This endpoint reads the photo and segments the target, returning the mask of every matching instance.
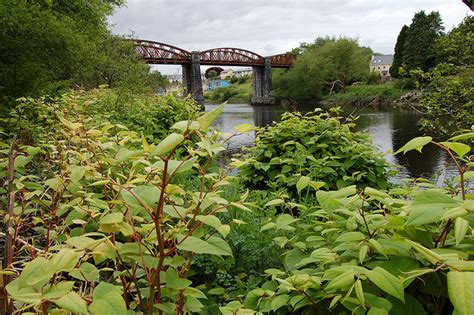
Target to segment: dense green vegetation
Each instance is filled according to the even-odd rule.
[[[335,109],[330,113],[310,112],[304,116],[298,113],[287,113],[283,114],[281,121],[258,132],[254,147],[250,148],[246,160],[235,163],[239,170],[239,177],[246,186],[255,190],[279,191],[292,197],[301,191],[299,187],[301,181],[309,183],[307,197],[310,189],[317,190],[321,188],[330,189],[342,188],[354,184],[362,188],[368,186],[374,187],[387,188],[389,173],[389,166],[381,154],[377,153],[375,148],[367,144],[368,140],[366,135],[359,133],[353,133],[350,128],[354,127],[353,121],[348,121],[338,115],[339,111]]]
[[[7,130],[21,135],[12,143],[9,137],[1,145],[0,173],[3,215],[13,246],[5,248],[14,255],[4,272],[7,292],[16,303],[6,306],[21,311],[109,314],[137,312],[224,314],[264,312],[339,313],[344,310],[362,314],[367,311],[397,314],[402,310],[415,310],[419,313],[445,313],[455,308],[459,314],[469,314],[471,300],[463,298],[471,291],[472,263],[469,251],[472,246],[472,193],[464,182],[472,177],[470,147],[463,143],[474,137],[472,133],[455,137],[449,142],[433,143],[456,156],[460,175],[449,188],[440,189],[425,181],[407,180],[404,186],[388,188],[386,164],[365,141],[364,135],[351,132],[351,123],[341,122],[336,113],[288,114],[281,124],[259,131],[256,149],[236,164],[243,168],[235,179],[215,163],[224,147],[219,133],[207,130],[222,110],[222,106],[197,118],[193,115],[195,104],[173,99],[138,104],[132,115],[151,107],[165,107],[174,102],[182,103],[173,110],[187,119],[175,122],[165,138],[148,141],[144,133],[154,119],[127,127],[116,122],[126,122],[126,115],[121,116],[119,106],[89,111],[115,95],[112,91],[71,92],[60,98],[20,99],[19,104],[46,115],[27,115],[6,121]],[[419,150],[433,139],[423,136],[411,141],[399,151]],[[256,191],[252,179],[267,176],[255,167],[258,156],[269,160],[260,164],[270,175]],[[18,130],[27,123],[36,133],[32,141]],[[237,133],[254,131],[251,125],[236,126]],[[270,171],[283,165],[288,170],[276,176]],[[104,111],[116,121],[112,124],[104,116]],[[286,161],[291,154],[296,164]]]
[[[258,129],[248,124],[236,126],[234,135],[222,134],[211,127],[222,111],[224,105],[204,114],[192,99],[179,99],[172,95],[160,97],[146,93],[161,79],[137,59],[129,42],[110,35],[105,19],[121,1],[39,1],[7,0],[0,3],[0,42],[0,105],[0,207],[2,264],[0,270],[0,313],[85,314],[291,314],[471,314],[474,306],[471,296],[474,286],[474,216],[473,165],[472,97],[473,19],[469,18],[437,42],[439,62],[428,71],[401,67],[402,81],[425,91],[419,107],[427,113],[423,128],[437,131],[446,141],[435,141],[429,136],[415,138],[393,154],[403,154],[432,145],[447,153],[459,175],[447,180],[445,188],[423,179],[407,179],[398,185],[390,183],[391,168],[365,134],[354,131],[356,119],[341,117],[340,110],[285,114],[280,123]],[[366,67],[372,51],[351,39],[320,38],[295,50],[299,57],[294,69],[274,74],[278,95],[303,100],[318,98],[338,92],[336,99],[374,96],[395,97],[399,90],[395,85],[351,85],[357,81],[373,81]],[[228,142],[236,135],[256,131],[256,145],[234,160],[231,168],[220,164]],[[235,94],[219,90],[207,95],[218,101],[232,101],[250,91],[250,82],[235,81]],[[437,16],[417,14],[420,25]],[[416,33],[406,30],[405,42]]]
[[[399,70],[402,65],[407,70],[412,70],[419,69],[427,71],[435,66],[439,61],[438,39],[442,37],[444,28],[439,12],[434,11],[428,14],[422,11],[416,13],[413,18],[412,23],[408,26],[404,25],[399,34],[395,48],[394,62],[390,71],[391,75],[395,77],[399,76]]]
[[[393,102],[399,100],[401,96],[405,95],[408,91],[400,88],[395,83],[391,82],[390,83],[380,84],[367,84],[353,85],[346,88],[344,92],[337,93],[323,97],[323,102],[331,104],[335,104],[341,106],[347,105],[358,106],[370,106],[379,107],[382,105],[393,107]]]
[[[343,90],[352,83],[359,81],[366,81],[369,77],[369,69],[368,65],[373,51],[369,48],[360,46],[357,40],[348,38],[326,38],[317,38],[313,43],[303,43],[296,51],[298,55],[296,62],[293,68],[286,70],[275,71],[274,76],[274,82],[275,96],[280,99],[291,99],[299,101],[306,101],[319,100],[323,95]]]
[[[2,44],[0,48],[0,101],[4,110],[16,97],[35,97],[59,94],[66,89],[79,86],[87,88],[97,87],[102,84],[107,84],[112,87],[120,87],[143,92],[158,84],[157,74],[149,74],[148,66],[140,61],[131,42],[126,41],[121,37],[111,35],[107,23],[107,18],[117,6],[123,5],[123,1],[104,1],[94,0],[90,1],[74,0],[68,1],[54,0],[50,1],[36,0],[31,1],[21,0],[5,0],[0,3],[0,40]]]
[[[221,103],[225,102],[234,103],[250,103],[252,91],[252,84],[249,76],[243,76],[245,77],[238,78],[234,77],[229,80],[233,85],[226,87],[219,87],[214,90],[205,92],[204,97],[206,102],[215,103]]]
[[[419,104],[419,109],[426,114],[420,123],[422,128],[426,131],[441,137],[446,137],[460,130],[470,130],[474,124],[473,85],[474,47],[474,20],[473,16],[464,18],[464,21],[437,42],[439,63],[429,71],[417,70],[406,71],[402,68],[404,77],[399,80],[400,84],[415,85],[424,92]]]

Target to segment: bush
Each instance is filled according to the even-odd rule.
[[[389,165],[378,151],[368,143],[368,138],[365,134],[351,131],[353,124],[350,120],[345,123],[342,117],[336,115],[340,112],[336,108],[332,113],[316,111],[303,115],[299,113],[284,113],[280,123],[259,130],[255,143],[255,147],[249,149],[244,161],[237,161],[233,164],[239,169],[239,177],[249,188],[261,190],[276,190],[283,188],[293,197],[298,190],[297,183],[301,180],[311,180],[313,188],[319,185],[314,182],[323,181],[325,189],[341,188],[350,185],[355,184],[359,187],[371,186],[383,188],[388,187],[388,180],[391,173],[388,169]]]
[[[471,231],[474,221],[472,195],[467,192],[467,183],[462,180],[472,173],[469,167],[461,168],[455,186],[448,189],[439,189],[432,184],[407,181],[408,185],[384,192],[369,187],[358,193],[354,185],[337,191],[318,191],[317,196],[319,205],[305,216],[296,218],[284,213],[262,228],[287,232],[287,236],[274,239],[287,250],[283,257],[284,268],[266,270],[268,281],[261,286],[249,292],[242,304],[237,301],[227,307],[251,309],[265,313],[275,312],[283,314],[293,313],[304,314],[324,313],[339,314],[349,311],[353,314],[370,314],[378,312],[385,314],[471,314],[472,300],[468,297],[473,288],[474,275],[472,258],[468,249],[472,247],[473,237]],[[470,147],[460,142],[474,137],[472,133],[453,138],[450,142],[434,143],[439,147],[456,155],[456,164],[467,165],[474,156],[467,156]],[[420,137],[412,140],[399,150],[405,152],[422,148],[433,140],[429,137]]]
[[[175,122],[182,120],[195,119],[201,107],[190,98],[182,100],[172,95],[161,97],[150,95],[135,95],[111,89],[102,88],[88,91],[71,91],[56,97],[45,96],[37,99],[27,98],[19,98],[16,105],[10,112],[9,117],[1,121],[3,131],[7,134],[17,134],[21,143],[30,144],[36,144],[62,133],[56,126],[60,123],[61,116],[66,114],[71,116],[88,117],[86,124],[93,124],[106,123],[117,124],[145,135],[150,142],[158,141],[165,137]],[[72,102],[76,106],[71,106]]]
[[[143,313],[183,313],[200,312],[207,295],[187,279],[194,257],[203,254],[231,257],[232,252],[224,238],[229,234],[231,222],[222,222],[217,216],[231,208],[248,210],[242,197],[231,203],[222,197],[224,188],[230,179],[225,172],[211,173],[209,167],[220,151],[224,150],[223,144],[218,144],[219,133],[208,133],[207,129],[222,111],[223,105],[193,121],[180,121],[171,128],[175,131],[155,146],[135,132],[126,130],[122,126],[105,123],[75,113],[84,111],[83,104],[70,98],[56,114],[60,121],[51,127],[61,130],[55,138],[45,139],[51,151],[46,157],[56,170],[51,176],[44,177],[31,172],[30,165],[35,155],[41,154],[41,148],[13,145],[9,151],[6,144],[0,142],[0,180],[9,187],[0,191],[2,204],[5,196],[15,196],[4,214],[9,239],[13,246],[5,248],[8,252],[7,269],[1,271],[16,275],[4,284],[12,302],[9,308],[23,312],[62,313],[127,314],[127,310]],[[201,140],[185,148],[186,153],[177,156],[176,152],[193,135]],[[196,185],[177,181],[177,174],[194,174],[190,178]],[[11,170],[15,175],[15,184],[7,177]]]

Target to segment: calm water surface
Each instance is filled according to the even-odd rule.
[[[345,108],[345,113],[361,116],[357,122],[357,130],[369,132],[375,146],[383,153],[388,161],[396,166],[400,173],[393,180],[397,183],[401,178],[420,177],[436,179],[439,185],[443,184],[445,178],[457,174],[454,166],[446,155],[433,145],[428,145],[423,149],[423,153],[410,152],[405,155],[394,156],[389,152],[394,152],[414,137],[423,135],[418,129],[416,124],[420,116],[414,112],[397,110],[379,110],[366,108],[358,109]],[[223,132],[234,132],[233,127],[241,124],[248,123],[261,127],[266,126],[279,120],[280,115],[287,110],[279,105],[271,106],[252,106],[248,104],[227,104],[221,116],[215,121],[214,125]],[[237,136],[230,145],[230,149],[237,150],[243,146],[252,146],[255,138],[255,133]],[[298,109],[304,113],[313,109],[303,107]],[[206,110],[211,110],[218,105],[206,105]]]

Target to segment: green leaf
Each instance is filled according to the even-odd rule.
[[[237,131],[241,133],[246,133],[252,131],[256,129],[256,127],[251,124],[247,124],[242,124],[235,127],[233,128]]]
[[[339,275],[333,279],[329,282],[325,289],[329,291],[334,290],[343,290],[353,285],[354,281],[354,273],[351,269]]]
[[[72,182],[76,182],[76,183],[80,181],[84,175],[86,171],[86,169],[84,166],[74,165],[69,165],[68,168],[69,171],[71,175],[70,174],[71,180]]]
[[[36,291],[32,286],[27,286],[22,289],[19,285],[19,278],[10,282],[7,286],[6,284],[6,289],[9,295],[15,300],[26,303],[33,304],[40,304],[42,297],[41,293]]]
[[[45,290],[44,290],[43,294],[41,298],[44,300],[48,300],[57,299],[63,296],[72,291],[74,285],[74,281],[62,281],[64,282],[60,282],[57,284],[52,286]]]
[[[71,271],[77,264],[80,258],[82,257],[83,253],[82,251],[78,251],[71,249],[62,249],[57,253],[53,255],[50,259],[50,264],[54,265],[54,272],[67,271]]]
[[[364,234],[360,232],[348,232],[339,236],[335,241],[336,242],[352,242],[361,241],[365,239],[366,238]]]
[[[373,239],[369,239],[368,244],[373,248],[379,253],[388,258],[385,251],[383,247],[377,240]]]
[[[474,132],[470,132],[463,134],[450,138],[449,141],[450,141],[467,140],[473,138],[474,138]]]
[[[414,249],[418,252],[429,261],[433,264],[437,264],[437,263],[442,261],[442,257],[438,254],[421,245],[410,240],[406,239],[405,241]]]
[[[153,156],[160,155],[162,156],[168,153],[178,146],[184,139],[184,136],[181,134],[173,133],[169,135],[164,139],[156,146],[152,148],[150,155]]]
[[[166,272],[166,286],[172,289],[177,290],[182,290],[190,286],[192,283],[191,281],[187,279],[181,278],[179,276],[174,268],[168,268]]]
[[[69,292],[69,293],[58,299],[53,302],[63,309],[73,313],[77,313],[82,314],[88,313],[87,309],[87,305],[85,301],[75,292]]]
[[[130,192],[124,189],[121,190],[121,195],[124,200],[132,207],[137,208],[142,208],[141,204],[152,210],[157,204],[160,196],[160,189],[154,186],[142,185],[144,186],[138,186],[133,188]]]
[[[197,120],[200,126],[200,130],[205,132],[214,121],[222,112],[226,103],[224,103],[212,110],[199,117]]]
[[[187,130],[198,130],[200,126],[198,122],[196,121],[179,121],[172,126],[173,129],[175,129],[179,130],[183,132]]]
[[[447,275],[447,279],[448,291],[449,297],[455,309],[453,314],[458,315],[468,315],[473,313],[474,307],[474,300],[472,296],[474,289],[474,272],[466,272],[450,271]]]
[[[274,206],[283,204],[284,202],[284,200],[280,199],[276,199],[272,200],[266,203],[265,206],[266,207]]]
[[[468,221],[462,218],[458,217],[455,221],[455,233],[456,245],[458,245],[464,238],[468,230],[470,225]]]
[[[406,223],[407,226],[420,225],[433,223],[441,219],[445,213],[447,208],[454,208],[458,203],[452,198],[437,190],[426,190],[417,194],[414,201],[406,208],[410,211],[408,219]]]
[[[206,224],[212,227],[217,230],[222,226],[220,219],[213,215],[197,215],[195,219]]]
[[[55,267],[50,261],[43,257],[39,257],[25,264],[23,271],[18,279],[18,285],[19,289],[27,287],[31,287],[39,289],[48,283],[55,271]]]
[[[463,156],[471,151],[471,150],[470,146],[462,143],[456,142],[441,142],[442,145],[448,148],[456,153],[459,157],[463,157]]]
[[[361,306],[365,309],[365,300],[363,292],[362,284],[360,279],[357,279],[354,285],[355,292],[358,300],[359,300]]]
[[[308,186],[311,181],[311,179],[309,177],[305,176],[301,176],[297,183],[296,182],[296,186],[298,194],[300,194],[300,192]]]
[[[409,151],[416,150],[420,152],[424,146],[432,141],[432,137],[418,137],[411,140],[399,149],[394,153],[395,155],[400,153],[401,152],[405,153]]]
[[[92,264],[87,262],[83,263],[82,263],[80,267],[73,270],[69,273],[70,276],[80,280],[83,281],[95,282],[99,281],[99,272],[97,268]]]
[[[99,222],[99,224],[118,224],[122,222],[124,218],[123,214],[117,212],[115,213],[108,214],[101,218]]]
[[[367,272],[367,276],[369,280],[379,287],[380,289],[404,302],[404,288],[401,280],[390,273],[384,269],[379,267],[374,268],[374,269]]]
[[[285,294],[283,295],[279,295],[275,297],[271,300],[271,307],[273,311],[276,311],[283,306],[287,304],[290,298],[290,296]]]
[[[93,314],[100,315],[127,315],[127,311],[125,302],[122,297],[120,288],[108,283],[104,282],[100,282],[98,286],[94,289],[93,294],[93,302],[90,304],[89,309]]]
[[[208,254],[220,256],[232,256],[232,251],[228,244],[222,239],[214,236],[212,236],[206,241],[200,239],[193,236],[189,236],[177,246],[178,249],[197,253],[198,254]]]

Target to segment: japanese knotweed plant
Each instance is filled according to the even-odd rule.
[[[244,196],[234,203],[220,197],[230,178],[226,173],[209,173],[210,167],[216,157],[224,148],[221,135],[207,130],[223,109],[223,105],[193,121],[182,121],[174,124],[172,133],[157,144],[149,144],[143,136],[108,123],[86,128],[87,117],[83,115],[61,117],[59,127],[63,136],[56,138],[42,148],[3,146],[1,153],[9,156],[2,160],[0,177],[7,187],[1,191],[8,201],[3,212],[7,230],[1,235],[7,239],[5,268],[2,272],[8,295],[4,297],[6,312],[75,313],[109,314],[154,313],[178,314],[200,311],[207,296],[187,278],[195,255],[206,254],[221,256],[233,255],[225,239],[233,221],[223,223],[218,216],[230,207],[248,211]],[[44,180],[28,172],[28,165],[41,150],[46,153],[49,163],[55,164],[53,176]],[[184,174],[197,185],[189,185],[175,178]],[[244,132],[251,130],[251,126],[243,125],[236,129]],[[198,141],[185,141],[191,137],[198,137]],[[184,146],[184,150],[177,156],[176,151]]]
[[[472,314],[474,307],[474,263],[473,259],[474,247],[474,194],[465,183],[474,177],[474,156],[470,155],[471,147],[461,142],[473,140],[473,132],[452,138],[446,142],[434,142],[431,137],[422,137],[413,139],[400,149],[398,153],[422,148],[430,142],[448,153],[452,158],[459,172],[455,189],[441,189],[423,182],[403,186],[386,192],[367,187],[362,191],[357,191],[356,186],[351,186],[335,191],[317,191],[318,204],[298,218],[284,213],[262,227],[262,231],[273,229],[286,232],[286,236],[280,236],[273,239],[286,250],[283,261],[285,269],[267,269],[268,281],[260,287],[249,292],[243,301],[233,301],[222,310],[230,314],[240,309],[252,309],[262,313],[335,314]],[[305,180],[299,184],[301,194],[310,181]],[[269,202],[268,207],[282,202]]]
[[[242,182],[250,188],[260,190],[279,190],[284,189],[290,196],[295,197],[297,192],[297,183],[301,176],[305,176],[314,182],[324,182],[325,189],[336,189],[355,184],[359,187],[376,187],[384,189],[388,187],[388,179],[391,173],[387,162],[374,146],[370,145],[367,135],[362,133],[352,131],[354,123],[339,116],[340,109],[336,108],[328,112],[322,112],[318,110],[303,115],[299,113],[284,113],[280,122],[260,130],[259,129],[254,148],[250,148],[242,161],[235,161],[234,165],[240,170],[238,175]]]

